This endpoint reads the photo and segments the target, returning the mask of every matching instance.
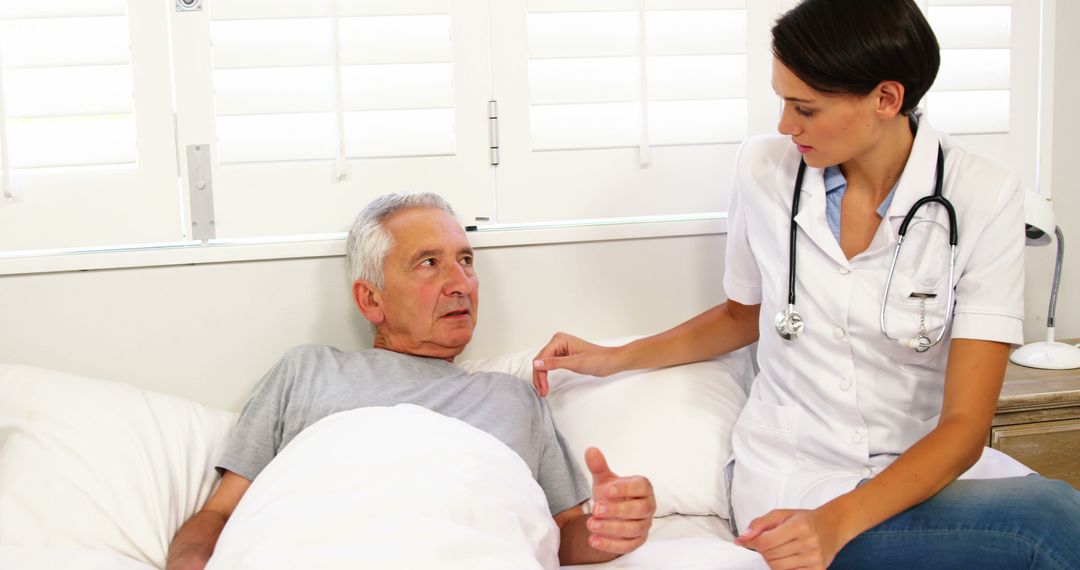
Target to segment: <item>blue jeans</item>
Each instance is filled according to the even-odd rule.
[[[955,481],[929,500],[897,515],[856,537],[839,552],[830,569],[874,569],[881,568],[914,569],[1049,569],[1080,570],[1080,492],[1063,482],[1031,475],[1017,478]]]

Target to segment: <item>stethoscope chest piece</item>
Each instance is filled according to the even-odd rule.
[[[783,340],[791,341],[799,337],[805,326],[803,319],[799,313],[794,310],[793,306],[789,305],[787,309],[778,313],[775,319],[775,325],[777,333]]]

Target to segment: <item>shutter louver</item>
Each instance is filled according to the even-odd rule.
[[[4,91],[9,164],[12,169],[136,163],[136,145],[132,74],[126,4],[118,0],[87,5],[71,0],[36,2],[28,0],[5,0],[0,7],[0,52],[3,56]]]
[[[530,120],[533,150],[547,150],[630,147],[641,144],[676,145],[738,142],[747,133],[746,28],[744,1],[690,0],[661,2],[638,0],[596,0],[582,1],[534,0],[529,3],[528,19]],[[642,114],[642,98],[648,105]]]
[[[356,158],[454,155],[456,150],[450,10],[445,0],[400,3],[387,0],[337,0],[340,46],[333,46],[333,2],[255,2],[248,0],[217,0],[212,15],[213,58],[219,159],[222,164],[335,159],[343,136],[346,157]],[[335,50],[340,52],[344,132],[339,132],[335,72]]]
[[[974,134],[1007,133],[1010,129],[1012,7],[1006,2],[959,2],[955,0],[931,0],[926,14],[941,45],[941,66],[937,80],[926,98],[927,113],[936,127],[951,134]]]

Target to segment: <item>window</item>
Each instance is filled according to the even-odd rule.
[[[770,26],[792,0],[213,0],[196,11],[176,11],[172,2],[124,0],[2,0],[0,9],[0,252],[155,243],[192,244],[194,183],[208,175],[215,243],[344,232],[362,204],[384,192],[424,189],[444,193],[467,223],[526,223],[621,217],[692,215],[726,210],[736,148],[746,136],[775,132],[780,104],[771,88]],[[1040,3],[1002,0],[919,0],[941,41],[943,66],[937,83],[924,101],[931,121],[971,148],[1009,163],[1028,181],[1034,181],[1038,86],[1038,60]],[[205,165],[189,164],[189,150],[209,149]]]
[[[171,81],[168,71],[165,11],[160,3],[62,0],[39,2],[32,0],[5,0],[0,6],[0,95],[5,116],[0,130],[6,198],[0,206],[0,250],[36,249],[80,245],[102,246],[143,242],[176,241],[179,217],[173,139]]]
[[[1034,185],[1036,174],[1036,141],[1039,74],[1038,67],[1040,42],[1039,1],[1013,2],[1009,0],[922,0],[922,4],[941,46],[941,67],[938,78],[924,102],[928,117],[937,129],[956,135],[959,142],[975,151],[1002,161],[1018,172],[1027,184]]]
[[[203,55],[212,69],[195,68],[178,70],[179,98],[199,102],[179,111],[181,147],[210,144],[212,158],[214,219],[217,239],[243,239],[345,231],[362,205],[380,193],[432,188],[445,194],[458,209],[485,216],[490,194],[486,110],[490,92],[490,69],[486,66],[487,38],[473,29],[486,21],[486,6],[470,0],[323,0],[308,2],[281,0],[216,0],[202,12],[176,15],[177,25],[209,40]]]

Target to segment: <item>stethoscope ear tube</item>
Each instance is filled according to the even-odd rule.
[[[797,172],[792,202],[792,208],[790,217],[789,240],[789,282],[788,301],[790,312],[794,312],[793,306],[795,302],[797,227],[795,218],[798,213],[803,182],[804,177],[807,166],[805,160],[800,158],[800,163]]]
[[[945,209],[949,219],[949,244],[953,247],[957,246],[958,242],[957,220],[955,210],[951,203],[943,195],[944,156],[942,147],[939,145],[937,157],[937,166],[934,195],[921,198],[908,211],[898,231],[900,238],[897,245],[898,246],[907,232],[909,225],[920,208],[927,203],[937,203]]]
[[[777,314],[774,321],[777,334],[784,340],[790,341],[798,338],[805,326],[803,319],[795,309],[796,250],[797,240],[797,225],[795,219],[799,207],[802,185],[806,169],[805,160],[801,159],[797,172],[792,201],[792,206],[790,218],[789,239],[788,307]]]
[[[899,235],[887,278],[881,306],[880,319],[881,332],[887,338],[909,348],[924,352],[941,341],[949,324],[955,298],[954,282],[956,249],[958,242],[957,220],[955,210],[952,205],[943,195],[944,159],[943,147],[938,144],[937,165],[934,190],[932,195],[919,199],[907,212],[898,231]],[[950,253],[948,291],[946,306],[946,319],[936,339],[932,343],[921,329],[915,338],[893,338],[887,333],[886,318],[886,307],[890,288],[901,246],[909,226],[920,208],[929,203],[936,203],[944,208],[948,216]],[[803,181],[806,169],[805,159],[800,160],[795,182],[790,220],[789,249],[788,304],[785,310],[780,311],[775,318],[776,333],[784,340],[795,340],[805,328],[805,321],[795,309],[797,226],[795,219],[798,212]]]

